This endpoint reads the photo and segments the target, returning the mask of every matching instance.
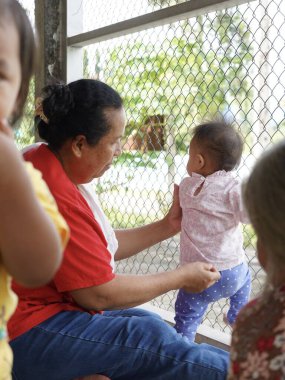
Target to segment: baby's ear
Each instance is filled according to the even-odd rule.
[[[203,168],[205,165],[205,159],[203,155],[201,154],[197,154],[196,159],[199,170]]]

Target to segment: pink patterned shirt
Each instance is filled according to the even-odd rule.
[[[240,264],[245,260],[245,256],[243,248],[243,238],[240,223],[249,223],[248,217],[242,204],[241,195],[241,185],[237,178],[234,177],[233,173],[224,171],[217,171],[211,175],[204,177],[193,172],[191,177],[184,178],[181,182],[179,191],[180,197],[180,203],[183,212],[180,245],[180,258],[181,264],[197,261],[207,262],[213,264],[220,271],[228,269]],[[194,193],[201,187],[197,195]]]

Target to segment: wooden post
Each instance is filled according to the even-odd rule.
[[[38,65],[35,78],[35,92],[36,98],[40,93],[42,88],[49,83],[54,80],[66,81],[66,57],[67,21],[67,7],[66,0],[37,0],[35,3],[35,23],[39,41],[38,54]]]
[[[39,96],[43,87],[55,80],[66,82],[66,66],[67,54],[66,50],[67,30],[67,7],[66,0],[35,0],[35,23],[38,40],[38,63],[35,75],[35,99]],[[39,141],[40,139],[36,132],[35,140]]]

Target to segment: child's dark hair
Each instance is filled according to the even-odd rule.
[[[43,98],[42,103],[43,118],[37,117],[38,124],[37,125],[39,136],[46,141],[53,150],[58,150],[69,139],[80,135],[84,135],[88,143],[93,146],[97,144],[103,136],[107,134],[111,127],[105,111],[109,109],[118,109],[122,108],[123,104],[121,97],[116,91],[106,84],[97,80],[87,79],[82,79],[69,83],[68,85],[60,84],[49,85],[44,88],[42,94]]]
[[[204,148],[214,162],[217,170],[231,171],[239,165],[241,158],[243,147],[243,142],[240,135],[231,124],[222,119],[203,123],[195,127],[193,133],[193,139],[198,142],[199,145]]]
[[[17,106],[12,116],[11,124],[14,124],[22,115],[24,106],[28,93],[30,79],[34,73],[36,61],[36,49],[35,38],[31,24],[25,11],[17,0],[0,0],[0,22],[6,21],[8,22],[12,21],[17,29],[19,38],[19,55],[21,70],[21,83],[17,100]]]

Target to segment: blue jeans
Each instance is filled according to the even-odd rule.
[[[251,288],[251,277],[247,263],[244,262],[233,268],[226,270],[220,272],[221,276],[220,280],[210,287],[200,293],[186,293],[181,289],[178,293],[175,305],[175,329],[180,333],[191,341],[194,341],[197,329],[201,322],[209,304],[223,298],[229,298],[230,302],[230,306],[227,315],[228,322],[232,324],[234,323],[238,313],[243,306],[248,302]]]
[[[200,380],[220,380],[225,379],[229,360],[228,354],[224,351],[205,344],[190,343],[167,324],[157,315],[141,309],[127,309],[129,310],[110,311],[95,315],[83,312],[71,311],[61,312],[23,334],[10,342],[14,353],[13,379],[22,380],[71,380],[77,377],[97,373],[105,374],[113,380],[174,380]]]

